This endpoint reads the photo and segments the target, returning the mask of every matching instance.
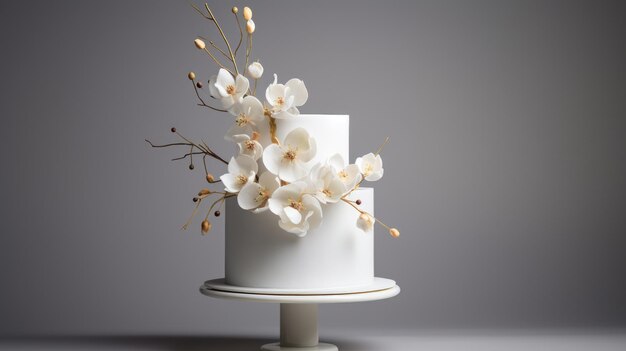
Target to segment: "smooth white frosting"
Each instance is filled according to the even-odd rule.
[[[278,225],[279,218],[270,212],[256,214],[240,209],[235,198],[231,198],[226,201],[226,284],[255,288],[294,289],[324,289],[366,285],[371,283],[374,277],[373,232],[365,233],[356,227],[356,222],[360,213],[344,202],[322,205],[323,217],[321,225],[317,228],[309,231],[305,237],[298,237],[281,229]],[[341,154],[345,162],[349,162],[349,115],[300,115],[291,119],[276,120],[276,135],[282,141],[288,133],[298,127],[304,127],[316,141],[317,149],[316,156],[308,165],[323,161],[337,153]],[[373,214],[374,208],[373,188],[360,188],[351,194],[351,200],[362,199],[361,209]],[[269,130],[263,130],[267,123],[263,123],[260,131],[262,136],[261,143],[266,147],[270,142],[268,138]]]
[[[299,116],[288,119],[276,119],[276,135],[278,139],[282,141],[289,132],[299,127],[305,128],[309,134],[316,140],[317,150],[316,157],[309,162],[311,165],[327,159],[337,153],[341,154],[345,162],[350,162],[349,155],[349,115],[301,114]],[[260,142],[265,147],[270,144],[268,123],[260,123],[259,130],[262,136]]]
[[[239,286],[263,288],[302,289],[317,289],[345,287],[370,284],[374,278],[373,231],[366,233],[356,227],[356,223],[359,213],[348,204],[340,202],[333,204],[322,205],[324,219],[319,227],[309,231],[305,237],[298,237],[281,229],[278,225],[278,217],[269,211],[257,214],[240,209],[235,198],[231,198],[226,201],[226,270],[225,275],[227,284]],[[374,208],[373,188],[360,188],[351,194],[351,200],[362,199],[361,209],[373,214]]]

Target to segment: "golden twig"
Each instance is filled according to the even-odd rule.
[[[349,200],[342,198],[341,200],[353,207],[356,210],[360,213],[362,214],[366,214],[374,218],[375,222],[379,224],[385,228],[386,228],[389,232],[392,228],[381,221],[377,218],[373,216],[367,212],[358,208],[356,205]]]
[[[202,201],[202,199],[198,199],[198,200],[194,209],[190,217],[189,218],[182,227],[181,229],[186,230],[192,221],[196,214],[200,204]]]
[[[249,60],[249,56],[252,49],[252,34],[249,33],[248,36],[248,41],[246,51],[246,55],[244,71],[244,76],[246,73],[247,69]]]
[[[189,5],[202,16],[206,19],[209,20],[213,20],[213,18],[209,17],[202,12],[196,5],[190,2],[189,1]]]
[[[275,118],[271,117],[271,115],[269,116],[267,116],[269,120],[270,138],[272,143],[277,144],[281,144],[276,136],[276,133],[277,127]]]
[[[375,154],[375,156],[379,155],[383,148],[388,142],[390,138],[388,135],[383,143],[378,149]]]
[[[214,157],[216,157],[222,162],[226,164],[228,164],[228,162],[223,159],[216,154],[202,139],[201,141],[204,146],[208,154],[214,155]]]
[[[224,41],[227,46],[231,59],[232,62],[236,73],[239,74],[238,68],[235,59],[231,46],[222,29],[217,19],[216,19],[207,3],[205,3],[205,7],[209,15],[212,19]]]
[[[191,147],[191,151],[180,157],[174,159],[172,160],[176,160],[183,159],[187,157],[191,157],[194,155],[201,154],[212,157],[218,160],[227,165],[228,162],[211,150],[203,141],[204,145],[195,143],[188,139],[183,136],[179,133],[173,129],[173,132],[177,134],[181,138],[186,142],[184,143],[172,143],[160,145],[154,144],[146,138],[145,141],[150,144],[151,147],[156,148],[161,148],[173,146],[186,146]],[[193,148],[200,150],[197,152],[193,152]]]
[[[235,13],[233,13],[236,19],[238,28],[239,28],[240,34],[240,38],[237,46],[235,50],[234,55],[236,57],[238,51],[242,43],[243,39],[243,31],[238,15]]]
[[[203,50],[210,56],[219,67],[224,69],[228,71],[231,75],[235,76],[233,72],[229,69],[224,66],[206,47]]]
[[[211,40],[208,38],[202,36],[198,36],[198,37],[206,42],[210,42],[208,43],[215,49],[221,53],[227,60],[231,61],[231,59],[227,53],[226,53]]]
[[[192,81],[192,84],[197,97],[200,101],[200,102],[202,102],[197,105],[205,107],[212,109],[216,111],[223,112],[227,112],[226,110],[217,108],[207,104],[202,98],[199,93],[198,89],[195,83],[195,81]]]

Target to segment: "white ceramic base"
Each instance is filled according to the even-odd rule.
[[[318,345],[311,347],[290,347],[280,346],[280,343],[271,343],[262,346],[260,350],[269,351],[338,351],[338,347],[336,345],[324,343],[319,343]]]
[[[212,289],[210,284],[205,283],[200,288],[201,293],[208,296],[236,300],[280,303],[280,342],[263,345],[260,350],[273,351],[338,351],[337,346],[331,344],[319,343],[318,326],[318,303],[329,303],[352,302],[381,300],[395,296],[400,292],[400,288],[394,283],[392,287],[380,290],[350,293],[310,295],[261,294],[226,291]]]

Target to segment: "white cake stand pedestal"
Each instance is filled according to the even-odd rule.
[[[235,287],[231,288],[224,283],[224,279],[219,279],[208,281],[199,288],[202,294],[212,297],[243,301],[267,302],[280,304],[280,342],[263,345],[260,350],[273,351],[338,351],[337,346],[325,343],[319,343],[318,326],[318,303],[342,303],[380,300],[394,297],[400,292],[400,288],[391,280],[377,278],[376,282],[369,287],[361,287],[356,291],[338,293],[306,294],[300,292],[296,294],[286,294],[284,290],[275,290],[279,293],[272,293],[271,289],[263,289],[262,293],[241,292],[247,288]]]

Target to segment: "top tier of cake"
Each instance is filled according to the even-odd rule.
[[[290,119],[276,119],[276,135],[278,139],[282,141],[290,131],[300,127],[304,128],[316,141],[317,151],[315,158],[309,164],[314,164],[320,161],[323,161],[337,153],[341,154],[345,162],[350,162],[349,155],[349,115],[303,114],[298,116]],[[265,146],[270,144],[269,136],[269,131],[261,130],[262,139],[261,144]],[[260,127],[266,127],[267,123],[262,123]]]

